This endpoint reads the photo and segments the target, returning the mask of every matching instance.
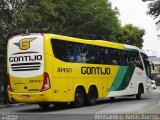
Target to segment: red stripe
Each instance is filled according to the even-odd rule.
[[[12,54],[12,55],[23,54],[28,54],[37,53],[39,52],[34,52],[30,51],[32,52],[20,52]]]

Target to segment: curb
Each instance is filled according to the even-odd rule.
[[[13,107],[24,106],[28,104],[22,103],[15,103],[17,104],[12,104],[0,105],[0,108],[6,108]]]

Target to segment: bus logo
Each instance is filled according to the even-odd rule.
[[[15,45],[19,47],[19,49],[24,50],[26,50],[30,48],[30,42],[36,39],[37,38],[25,38],[19,41],[21,42],[18,43],[14,43]]]

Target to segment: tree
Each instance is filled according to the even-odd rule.
[[[88,39],[95,39],[112,40],[116,40],[116,36],[121,26],[118,20],[117,14],[116,10],[112,9],[111,4],[108,0],[33,0],[0,0],[0,37],[0,48],[4,48],[4,56],[6,53],[7,39],[12,36],[18,34],[26,33],[27,30],[31,33],[40,32],[53,33]],[[3,60],[3,64],[6,66],[6,56]],[[6,71],[6,67],[2,68]]]
[[[160,28],[160,0],[155,0],[151,2],[148,6],[149,9],[148,14],[153,17],[155,18],[153,19],[158,19],[158,22],[157,20],[156,24],[159,30]]]
[[[1,7],[0,12],[2,15],[0,24],[3,26],[3,33],[16,34],[20,34],[26,32],[24,31],[35,32],[46,32],[66,35],[75,37],[79,37],[89,39],[104,39],[109,40],[114,39],[115,41],[115,36],[120,28],[120,23],[119,23],[116,10],[112,9],[111,4],[108,0],[33,0],[35,1],[29,0],[1,0],[0,5],[1,3]]]
[[[0,73],[0,80],[1,86],[2,84],[4,89],[3,91],[4,103],[6,103],[8,102],[7,89],[7,78],[6,57],[7,39],[18,32],[20,30],[19,27],[20,29],[18,22],[19,24],[19,18],[18,16],[25,10],[26,4],[27,2],[24,0],[1,0],[0,3],[0,32],[0,65],[1,70]]]
[[[126,25],[122,27],[118,36],[117,37],[119,42],[121,43],[128,44],[136,46],[140,48],[144,47],[143,46],[142,43],[143,45],[143,36],[145,33],[145,31],[144,30],[132,25],[133,24],[126,24]]]
[[[107,0],[0,0],[0,40],[0,48],[4,48],[3,56],[7,54],[6,53],[7,39],[12,36],[18,34],[26,33],[28,31],[31,33],[43,32],[44,33],[52,33],[70,36],[82,38],[87,39],[99,39],[118,42],[116,41],[118,40],[124,44],[127,40],[131,40],[133,44],[138,46],[142,47],[143,38],[140,38],[144,35],[144,31],[131,25],[127,26],[121,28],[121,25],[118,19],[118,13],[117,9],[112,9],[111,3]],[[6,63],[6,57],[3,60],[4,66]],[[4,67],[5,71],[7,69]]]
[[[29,9],[27,9],[27,11],[22,14],[21,19],[22,26],[23,26],[27,25],[29,32],[48,32],[65,35],[89,39],[104,39],[108,40],[115,39],[115,34],[117,34],[119,29],[120,29],[120,24],[116,15],[117,15],[117,11],[112,9],[111,7],[111,3],[108,2],[108,0],[78,0],[38,0],[34,1],[35,4],[31,3]]]

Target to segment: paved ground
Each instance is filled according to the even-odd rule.
[[[136,101],[135,96],[131,97],[119,97],[112,101],[108,99],[99,101],[98,100],[97,105],[93,106],[85,106],[81,108],[72,108],[68,106],[59,108],[56,108],[53,106],[45,110],[41,109],[40,107],[36,105],[32,105],[18,104],[9,107],[5,106],[2,107],[0,112],[4,115],[6,114],[9,115],[18,115],[18,120],[37,120],[35,119],[42,120],[68,120],[82,120],[99,119],[103,117],[105,118],[109,116],[101,116],[103,114],[111,115],[112,114],[116,115],[118,114],[122,114],[126,115],[130,114],[134,115],[141,114],[139,115],[148,114],[160,114],[160,86],[157,90],[153,90],[152,93],[143,95],[141,100],[137,100]],[[126,116],[125,115],[125,119],[127,119],[135,116]],[[135,120],[139,118],[140,117],[138,115],[136,119]],[[155,120],[156,116],[153,116]],[[120,116],[123,117],[124,117],[124,116]],[[117,118],[120,119],[122,118]]]

